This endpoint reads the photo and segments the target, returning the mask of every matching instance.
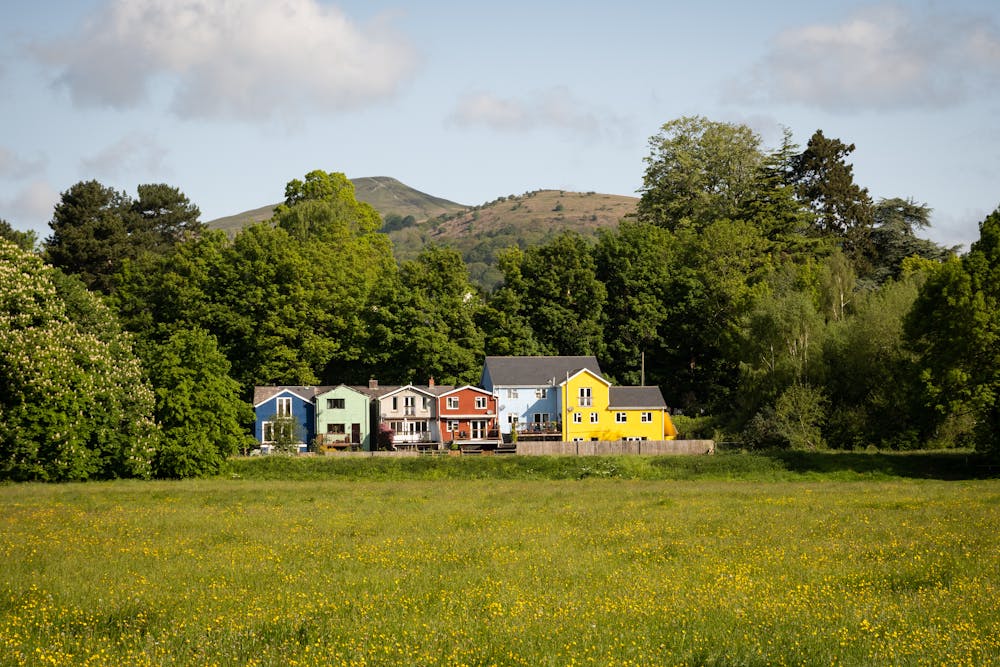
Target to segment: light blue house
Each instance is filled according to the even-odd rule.
[[[371,399],[364,388],[340,385],[333,387],[319,387],[315,399],[317,442],[325,446],[340,449],[350,448],[368,451],[372,449],[371,406]]]
[[[253,405],[256,417],[255,426],[255,437],[262,446],[262,451],[268,451],[279,434],[278,429],[292,429],[290,434],[300,451],[305,451],[315,436],[315,407],[314,400],[317,388],[300,386],[257,386],[254,391]],[[290,422],[281,418],[291,417]]]
[[[562,404],[559,386],[568,377],[585,368],[604,377],[595,356],[541,356],[531,357],[491,356],[485,358],[480,385],[496,397],[499,429],[508,440],[513,430],[519,434],[561,434],[560,416],[562,412]]]

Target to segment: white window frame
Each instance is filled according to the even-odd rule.
[[[507,416],[508,424],[514,425],[516,426],[519,422],[519,415],[510,414]]]
[[[508,389],[506,390],[507,394],[507,398],[510,399],[517,399],[518,397],[518,390],[516,389]]]
[[[535,395],[536,399],[543,399],[547,398],[548,388],[537,388],[535,391]]]
[[[652,412],[641,412],[641,423],[652,423]]]
[[[292,401],[291,397],[278,397],[276,400],[276,416],[281,417],[290,417],[292,414]]]
[[[460,422],[457,420],[448,420],[446,424],[446,432],[452,433],[458,431],[460,427]]]
[[[482,410],[487,408],[487,398],[483,396],[476,396],[475,399],[475,406],[477,410]]]
[[[582,407],[588,407],[593,405],[592,387],[580,387],[578,399],[579,399],[579,405]]]
[[[459,397],[447,397],[446,409],[451,410],[458,410],[460,401],[459,402]]]
[[[573,415],[573,423],[577,424],[581,424],[582,422],[582,413],[578,412],[574,412]]]
[[[627,412],[616,412],[616,423],[627,423]]]
[[[269,421],[262,421],[261,439],[262,443],[274,442],[273,426],[273,422]]]
[[[590,415],[590,423],[599,423],[599,413],[597,412],[591,412]]]

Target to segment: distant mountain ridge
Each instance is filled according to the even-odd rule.
[[[432,217],[455,213],[468,209],[467,205],[461,204],[427,194],[412,188],[391,177],[379,176],[350,179],[354,185],[356,198],[373,206],[383,218],[393,213],[401,217],[412,216],[418,220],[425,220]],[[206,223],[210,228],[223,230],[232,235],[248,225],[263,221],[272,217],[277,203],[208,221]]]
[[[562,231],[573,230],[587,237],[595,237],[600,229],[614,229],[622,218],[635,213],[638,198],[592,192],[583,193],[560,190],[540,190],[502,197],[478,206],[467,206],[418,191],[391,177],[354,178],[357,199],[371,204],[383,217],[392,216],[394,222],[383,229],[392,240],[397,259],[403,261],[415,258],[423,247],[431,243],[452,246],[460,252],[469,268],[470,277],[485,288],[494,286],[501,277],[495,266],[496,252],[511,246],[523,248],[544,242]],[[232,235],[245,226],[271,217],[276,204],[206,222],[209,227],[223,229]]]

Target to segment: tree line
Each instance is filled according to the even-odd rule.
[[[770,149],[745,125],[687,116],[665,124],[651,140],[637,213],[592,241],[570,229],[545,243],[502,251],[496,261],[503,280],[489,293],[473,284],[457,250],[429,245],[413,260],[396,263],[378,211],[355,199],[353,185],[342,173],[314,171],[290,182],[272,220],[246,227],[232,238],[199,222],[200,211],[179,190],[164,184],[139,185],[136,198],[90,180],[63,192],[43,243],[0,223],[0,269],[5,273],[0,308],[0,411],[0,478],[53,480],[127,476],[177,477],[213,473],[229,455],[249,446],[251,388],[265,384],[363,384],[374,376],[384,383],[477,383],[484,355],[596,355],[614,383],[659,385],[684,435],[738,441],[746,447],[914,448],[968,446],[996,453],[1000,274],[1000,210],[981,222],[981,237],[964,256],[917,236],[928,225],[931,209],[911,198],[873,199],[855,180],[848,160],[855,147],[816,131],[802,150],[786,134],[780,146]]]

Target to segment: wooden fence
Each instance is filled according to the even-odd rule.
[[[715,454],[715,443],[711,440],[674,440],[652,441],[604,441],[560,442],[517,442],[516,453],[520,455],[566,455],[585,456],[634,455],[694,455]]]
[[[515,452],[505,448],[506,452],[521,455],[607,456],[614,455],[702,455],[715,453],[715,442],[711,440],[666,440],[662,441],[614,441],[554,442],[517,442]],[[326,456],[351,457],[410,457],[455,454],[444,450],[422,452],[412,451],[374,451],[328,452]],[[480,451],[466,451],[465,454],[480,454]]]

